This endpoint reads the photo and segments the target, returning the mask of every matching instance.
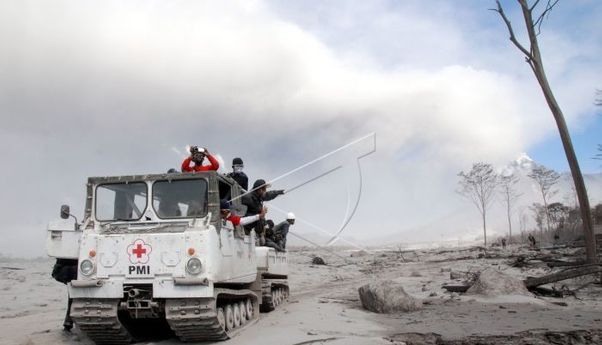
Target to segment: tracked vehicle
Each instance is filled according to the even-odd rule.
[[[190,342],[226,340],[250,325],[259,318],[259,311],[272,311],[289,296],[287,277],[287,255],[266,247],[256,247],[254,231],[246,236],[243,229],[222,220],[219,208],[220,200],[232,199],[234,212],[243,213],[245,207],[240,203],[241,188],[231,179],[214,172],[108,177],[88,178],[84,220],[80,223],[70,221],[69,207],[65,205],[61,208],[61,220],[49,224],[47,242],[48,255],[52,257],[78,260],[77,278],[69,284],[69,294],[73,300],[71,315],[76,325],[98,344],[126,344],[136,340],[143,331],[162,325],[169,328],[183,341]]]

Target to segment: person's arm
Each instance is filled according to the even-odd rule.
[[[235,226],[239,225],[244,226],[255,222],[259,220],[260,219],[260,215],[256,215],[244,217],[240,217],[235,215],[231,215],[225,220],[229,221]]]
[[[182,163],[181,168],[182,172],[190,172],[194,170],[190,167],[191,160],[192,162],[192,157],[187,157]]]
[[[207,154],[207,158],[211,164],[212,165],[206,166],[205,167],[206,169],[210,171],[217,171],[219,168],[219,163],[211,154]]]
[[[225,219],[228,221],[229,221],[235,226],[239,225],[241,221],[241,217],[235,215],[231,215]]]
[[[275,199],[277,196],[282,195],[285,193],[284,190],[274,190],[266,192],[262,199],[264,200],[262,201],[269,201]]]
[[[240,225],[243,226],[253,223],[259,220],[260,219],[260,215],[259,214],[257,215],[249,216],[240,218]]]

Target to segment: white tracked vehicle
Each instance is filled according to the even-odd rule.
[[[69,294],[73,300],[71,315],[76,325],[98,344],[127,344],[138,338],[140,329],[149,329],[158,324],[167,325],[182,341],[191,342],[226,340],[259,319],[259,311],[271,311],[288,297],[289,291],[287,280],[287,255],[266,247],[255,247],[254,232],[246,235],[241,227],[223,221],[219,210],[220,200],[233,199],[232,209],[239,213],[245,211],[240,201],[241,188],[232,180],[215,172],[203,172],[88,178],[87,195],[83,222],[74,224],[68,220],[70,215],[68,206],[63,206],[60,213],[63,220],[50,223],[48,229],[47,247],[49,256],[67,259],[78,259],[77,279],[69,284]]]

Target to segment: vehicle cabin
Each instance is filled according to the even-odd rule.
[[[204,219],[213,225],[219,230],[223,224],[220,213],[220,200],[231,200],[233,212],[240,214],[245,212],[241,202],[241,187],[231,178],[213,171],[208,172],[176,173],[107,177],[92,177],[88,179],[85,218],[86,228],[126,226],[135,224],[140,226],[161,223],[161,225],[189,223],[194,220]]]

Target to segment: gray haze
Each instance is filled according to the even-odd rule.
[[[3,168],[0,174],[1,254],[20,256],[44,255],[45,223],[58,216],[59,205],[66,203],[81,217],[86,177],[91,176],[162,172],[180,164],[186,144],[204,145],[229,163],[236,155],[244,158],[250,178],[273,178],[367,133],[377,132],[377,152],[363,159],[364,182],[363,197],[348,234],[359,240],[389,234],[398,234],[408,241],[427,241],[460,235],[468,228],[478,229],[478,218],[442,230],[435,222],[469,207],[456,193],[456,173],[476,160],[486,160],[502,166],[554,131],[553,123],[526,65],[508,42],[499,20],[486,11],[485,1],[468,1],[456,10],[446,2],[411,1],[395,6],[385,1],[367,5],[362,1],[345,2],[345,7],[314,3],[315,12],[285,2],[135,1],[1,1],[0,6],[0,140]],[[577,126],[592,113],[592,92],[599,84],[602,31],[596,17],[586,16],[578,25],[593,35],[577,40],[559,26],[547,27],[541,43],[548,49],[552,81],[557,88],[570,124]],[[345,213],[346,187],[338,176],[331,176],[274,203],[334,232]],[[289,188],[293,181],[282,180],[275,188]],[[430,231],[415,231],[431,223]],[[275,220],[283,216],[273,211]]]

